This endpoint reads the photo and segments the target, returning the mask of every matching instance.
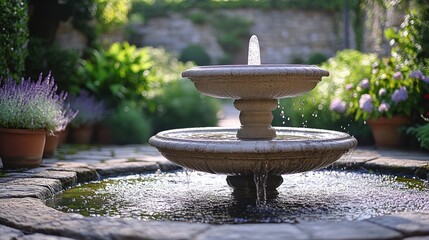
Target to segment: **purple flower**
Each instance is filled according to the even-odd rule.
[[[337,98],[332,101],[330,105],[330,109],[331,111],[335,111],[339,113],[344,113],[346,110],[346,103]]]
[[[378,93],[379,96],[382,96],[386,94],[387,92],[385,88],[381,88]]]
[[[408,99],[408,94],[405,86],[403,86],[398,89],[395,90],[391,97],[392,101],[396,103],[398,103],[404,101]]]
[[[350,83],[351,84],[347,84],[345,88],[347,88],[345,89],[349,91],[353,89],[354,85]]]
[[[403,78],[402,73],[398,71],[393,74],[393,79],[398,80],[404,79]]]
[[[378,111],[381,112],[385,112],[389,111],[390,105],[388,103],[382,102],[378,108]]]
[[[429,76],[424,76],[422,80],[421,78],[422,81],[429,84]]]
[[[411,72],[409,76],[411,78],[413,78],[423,80],[424,76],[425,77],[423,73],[419,70],[414,70],[416,71]]]
[[[372,112],[373,107],[372,98],[369,94],[363,94],[360,99],[359,101],[359,105],[362,110],[369,113]]]
[[[359,86],[364,89],[369,89],[370,85],[369,80],[366,78],[361,81]]]

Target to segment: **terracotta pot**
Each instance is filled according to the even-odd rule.
[[[93,131],[94,129],[93,125],[85,124],[87,125],[81,125],[78,127],[74,127],[70,129],[69,135],[69,140],[71,143],[78,144],[89,144],[91,141],[93,135]]]
[[[107,123],[99,123],[96,125],[95,134],[95,139],[97,144],[101,144],[106,145],[111,144],[113,143],[112,139],[112,135],[110,127]]]
[[[58,133],[59,137],[58,144],[62,144],[66,143],[68,137],[69,127],[68,127],[63,130],[59,132]]]
[[[0,128],[0,155],[4,168],[9,168],[13,169],[18,168],[32,168],[39,167],[41,162],[46,138],[46,131],[40,131],[17,129],[10,129]]]
[[[409,123],[409,118],[405,116],[395,116],[391,118],[382,117],[375,119],[368,120],[368,123],[372,131],[376,146],[379,148],[398,148],[404,146],[405,142],[403,134],[401,132],[401,127],[403,127]]]
[[[55,156],[54,155],[56,150],[59,143],[59,133],[54,133],[56,134],[47,134],[46,136],[46,140],[44,149],[43,153],[43,157],[47,158]]]

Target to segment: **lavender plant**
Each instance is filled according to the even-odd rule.
[[[38,130],[42,129],[51,132],[60,131],[76,116],[77,112],[71,110],[65,102],[67,95],[64,91],[57,95],[57,87],[52,76],[49,73],[44,79],[42,74],[36,82],[29,79],[23,79],[18,83],[11,78],[0,80],[0,128],[10,128],[19,129]]]
[[[70,96],[69,101],[71,109],[79,112],[71,123],[71,125],[77,127],[81,125],[89,124],[93,124],[101,120],[105,117],[106,113],[106,109],[104,101],[98,101],[94,96],[90,95],[88,91],[82,90],[79,95],[75,96]]]

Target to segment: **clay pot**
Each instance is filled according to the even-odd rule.
[[[54,133],[56,134],[47,134],[46,137],[45,148],[44,146],[43,157],[46,158],[53,157],[59,143],[59,133]]]
[[[375,119],[367,120],[372,132],[375,142],[377,148],[395,148],[404,147],[405,143],[405,139],[401,131],[401,127],[403,127],[409,123],[409,118],[405,116],[393,116],[392,118],[382,117]]]
[[[97,124],[96,123],[95,134],[95,139],[97,144],[108,145],[113,143],[112,136],[111,128],[110,128],[109,124],[102,122]]]
[[[46,137],[46,131],[31,130],[17,129],[10,129],[0,128],[0,155],[4,168],[16,169],[17,168],[32,168],[39,167],[41,163],[42,159],[43,153]]]
[[[60,145],[66,143],[67,141],[69,129],[69,127],[68,127],[63,130],[59,132],[58,133],[59,137],[58,144]]]
[[[86,125],[81,125],[77,127],[72,127],[70,130],[69,135],[69,140],[71,143],[78,144],[88,144],[91,142],[93,134],[94,128],[92,124],[84,124]]]

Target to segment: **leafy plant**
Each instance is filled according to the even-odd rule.
[[[144,108],[155,109],[147,99],[151,99],[159,93],[164,83],[178,78],[180,74],[188,65],[181,63],[175,58],[163,50],[149,47],[138,48],[125,42],[123,43],[114,43],[108,50],[97,50],[93,51],[91,57],[87,60],[82,61],[81,67],[77,70],[82,81],[83,86],[99,99],[103,99],[109,107],[114,108],[118,106],[124,101],[134,101],[142,104]]]
[[[0,1],[0,44],[0,78],[2,77],[6,78],[11,77],[17,80],[23,74],[24,68],[24,62],[27,55],[27,50],[25,46],[28,36],[28,29],[27,25],[28,19],[28,10],[26,1]]]
[[[210,57],[201,45],[196,44],[192,44],[183,49],[179,59],[180,61],[185,62],[191,61],[196,63],[197,65],[201,66],[205,65],[209,65],[211,61]]]
[[[75,95],[70,96],[69,101],[71,109],[78,111],[78,113],[75,118],[71,123],[71,125],[77,127],[83,125],[93,124],[103,119],[106,115],[106,107],[103,101],[100,101],[86,91],[81,91],[79,95],[75,96]]]
[[[130,102],[126,102],[121,104],[111,116],[107,120],[107,124],[109,125],[112,132],[112,138],[115,144],[140,144],[145,142],[149,139],[151,131],[151,126],[149,121],[134,103]]]
[[[173,81],[165,86],[164,93],[157,96],[154,100],[157,107],[152,120],[153,130],[157,132],[168,129],[190,127],[215,126],[217,122],[217,114],[219,110],[219,102],[212,98],[201,95],[189,80],[176,80],[178,81]]]
[[[51,73],[56,76],[56,83],[59,89],[71,93],[75,93],[79,92],[79,80],[76,73],[79,65],[80,55],[77,50],[67,49],[63,49],[59,46],[55,44],[51,45],[46,41],[42,39],[33,37],[29,39],[27,48],[29,54],[26,59],[25,70],[27,76],[37,76],[41,73]]]
[[[420,147],[424,148],[429,150],[429,123],[426,123],[426,124],[413,127],[409,127],[407,130],[407,134],[410,134],[415,136],[420,144]],[[428,122],[429,122],[429,119],[423,118]]]
[[[0,127],[4,128],[27,129],[31,130],[42,129],[52,132],[63,130],[69,122],[76,116],[76,112],[69,109],[65,102],[67,96],[64,92],[57,94],[57,87],[50,75],[43,79],[41,74],[38,81],[34,82],[29,79],[22,79],[19,84],[11,78],[0,81]]]

